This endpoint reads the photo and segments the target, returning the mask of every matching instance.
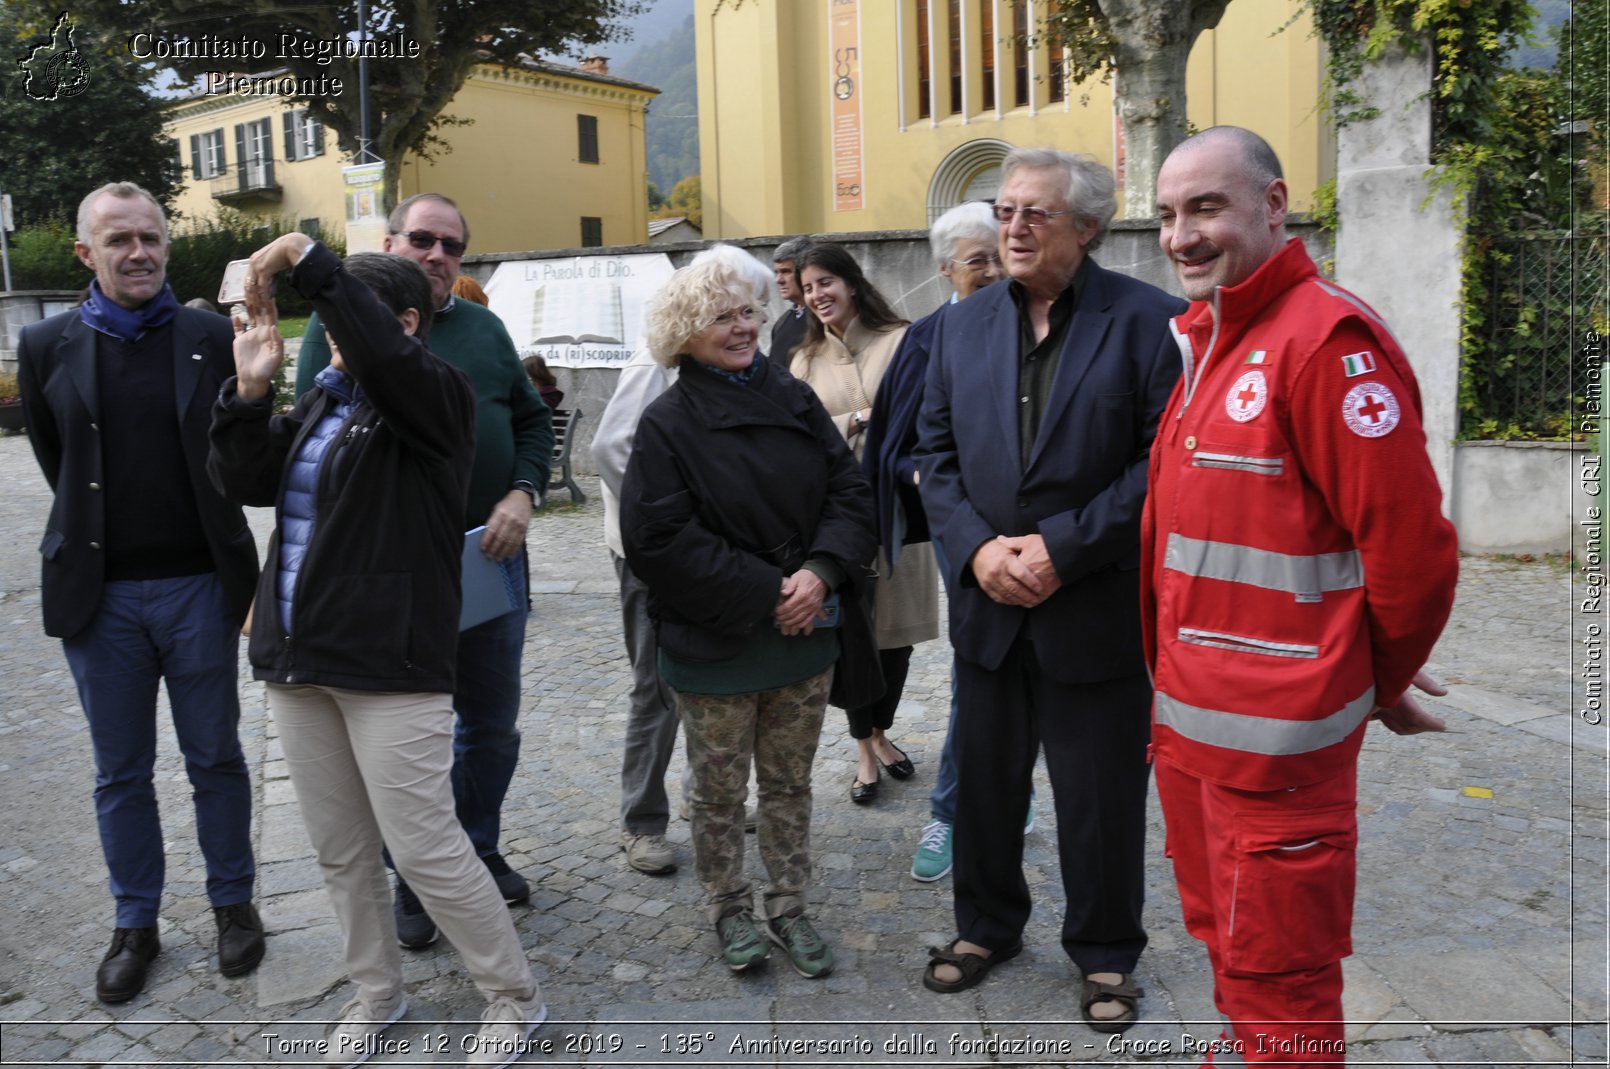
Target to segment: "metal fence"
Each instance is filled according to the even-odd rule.
[[[1582,397],[1582,385],[1573,381],[1574,357],[1590,329],[1603,329],[1602,316],[1607,305],[1606,242],[1603,233],[1556,233],[1494,240],[1488,281],[1485,330],[1467,348],[1461,433],[1466,438],[1571,438],[1573,399]]]

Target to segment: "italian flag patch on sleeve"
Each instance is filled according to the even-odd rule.
[[[1372,353],[1366,350],[1361,352],[1343,356],[1342,360],[1345,377],[1356,377],[1376,370],[1376,363]]]

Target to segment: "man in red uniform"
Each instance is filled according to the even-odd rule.
[[[1389,329],[1363,301],[1319,276],[1301,241],[1284,234],[1287,195],[1278,160],[1261,137],[1236,127],[1215,127],[1184,142],[1167,158],[1158,178],[1160,241],[1193,305],[1172,324],[1185,364],[1154,443],[1142,533],[1144,642],[1156,689],[1153,738],[1157,782],[1187,930],[1207,945],[1215,978],[1215,1001],[1231,1025],[1214,1062],[1338,1063],[1343,1057],[1341,959],[1348,955],[1355,876],[1357,756],[1370,718],[1403,735],[1443,728],[1405,692],[1412,682],[1431,693],[1443,693],[1420,669],[1447,619],[1457,576],[1456,539],[1425,449],[1417,381]]]

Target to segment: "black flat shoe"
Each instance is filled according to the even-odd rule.
[[[893,778],[900,780],[908,779],[914,775],[915,768],[913,763],[905,752],[895,748],[900,754],[900,758],[892,763],[884,763],[880,760],[879,762],[883,769]]]
[[[855,804],[864,805],[872,803],[877,797],[881,772],[871,783],[864,783],[858,779],[854,780],[850,789],[850,798]]]

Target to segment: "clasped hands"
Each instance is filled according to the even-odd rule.
[[[234,353],[237,379],[236,392],[242,401],[256,401],[269,394],[271,381],[284,359],[284,340],[277,328],[277,307],[273,299],[273,282],[276,275],[296,264],[313,241],[304,234],[293,232],[281,236],[252,255],[244,284],[245,308],[252,325],[248,328],[240,319],[231,317],[235,332]]]
[[[827,619],[822,606],[828,591],[826,583],[812,571],[802,568],[783,580],[774,615],[778,627],[782,635],[811,634],[816,624]]]
[[[1025,608],[1035,607],[1055,593],[1062,584],[1051,561],[1042,534],[1011,537],[1000,535],[978,547],[970,561],[970,566],[979,585],[990,598],[998,603]]]

